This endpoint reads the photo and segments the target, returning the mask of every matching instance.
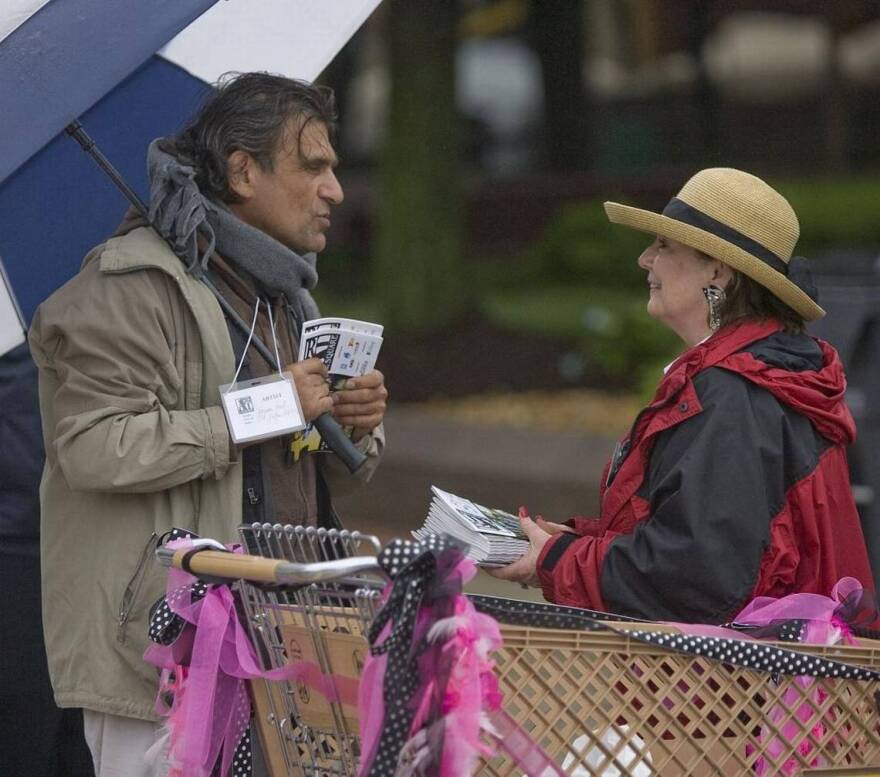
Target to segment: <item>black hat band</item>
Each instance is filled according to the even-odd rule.
[[[702,230],[722,239],[734,245],[763,262],[784,276],[788,276],[788,265],[774,253],[756,241],[717,220],[677,198],[672,198],[663,211],[662,215]]]

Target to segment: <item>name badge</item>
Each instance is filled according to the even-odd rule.
[[[293,382],[288,376],[274,375],[220,386],[222,405],[232,440],[237,444],[247,443],[279,436],[304,429],[306,426]]]

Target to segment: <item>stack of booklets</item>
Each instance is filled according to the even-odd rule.
[[[467,556],[479,565],[490,567],[504,566],[517,560],[525,553],[529,544],[517,517],[500,509],[489,508],[432,486],[433,497],[426,520],[422,527],[411,534],[418,540],[432,534],[449,534],[468,545]]]
[[[300,340],[298,359],[321,358],[327,368],[331,383],[331,391],[337,390],[348,378],[361,376],[374,369],[383,340],[383,325],[345,318],[332,317],[309,320],[304,323]],[[321,452],[330,450],[315,427],[310,424],[303,431],[295,433],[291,449],[294,459],[298,460],[304,451]]]
[[[300,361],[315,357],[323,360],[332,379],[361,376],[374,368],[382,342],[383,327],[379,324],[343,318],[323,318],[306,321],[303,325],[298,357]]]

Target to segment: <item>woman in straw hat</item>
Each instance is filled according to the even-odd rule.
[[[734,169],[706,169],[693,176],[660,214],[610,202],[604,204],[609,220],[657,236],[637,261],[647,274],[650,314],[676,332],[685,343],[686,351],[667,368],[652,402],[638,415],[628,435],[618,445],[604,475],[599,519],[575,518],[563,525],[521,517],[531,548],[520,560],[494,573],[499,577],[541,586],[548,601],[646,618],[711,623],[725,622],[754,597],[806,592],[828,595],[839,578],[853,575],[868,589],[874,588],[866,548],[850,487],[845,448],[854,438],[856,426],[844,401],[845,375],[834,348],[804,333],[805,322],[823,317],[805,260],[791,255],[799,235],[798,219],[787,201],[761,179]]]

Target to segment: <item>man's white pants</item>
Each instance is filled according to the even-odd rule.
[[[83,713],[85,738],[94,762],[96,777],[165,777],[168,768],[163,757],[154,758],[152,763],[148,763],[144,756],[156,743],[159,736],[160,724],[153,722],[92,711],[84,708]]]

